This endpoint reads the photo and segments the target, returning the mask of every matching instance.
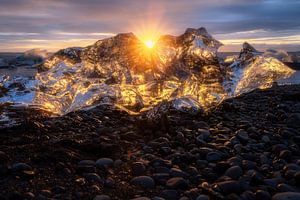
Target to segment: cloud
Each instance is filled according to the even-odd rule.
[[[22,40],[26,41],[33,40],[53,40],[58,41],[64,38],[93,39],[98,36],[99,39],[110,36],[119,32],[139,32],[142,27],[145,29],[160,29],[157,31],[167,34],[180,34],[188,27],[196,27],[205,26],[209,32],[217,37],[225,40],[231,37],[236,37],[240,39],[247,38],[288,36],[300,34],[300,1],[296,0],[253,0],[249,1],[243,0],[221,0],[199,1],[165,0],[156,1],[140,0],[47,0],[40,1],[31,0],[0,0],[0,44],[4,38],[6,44],[13,44],[17,41]],[[38,33],[34,36],[30,33]]]

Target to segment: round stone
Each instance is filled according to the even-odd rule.
[[[163,190],[160,195],[162,197],[167,200],[173,200],[178,199],[179,195],[177,191],[176,190],[172,190],[168,189],[167,190]]]
[[[170,179],[169,179],[166,184],[167,187],[173,189],[181,189],[183,190],[188,188],[188,184],[186,180],[180,177],[175,177]]]
[[[138,176],[142,175],[145,171],[146,169],[143,163],[141,162],[136,162],[132,164],[132,172],[134,176]]]
[[[97,160],[96,163],[96,167],[101,169],[105,168],[112,167],[114,162],[113,161],[112,159],[108,158],[101,158]]]
[[[140,176],[136,177],[131,180],[131,184],[136,185],[134,186],[139,186],[145,188],[153,188],[155,186],[155,182],[154,181],[151,177],[147,176]]]
[[[209,197],[206,195],[199,195],[196,200],[209,200]]]
[[[217,152],[209,152],[206,156],[206,160],[210,162],[215,162],[221,160],[221,154]]]
[[[111,200],[111,198],[107,195],[97,195],[96,198],[95,196],[93,200]]]
[[[11,168],[12,171],[15,172],[25,171],[28,170],[28,171],[32,169],[33,168],[29,165],[25,163],[15,163]]]
[[[256,193],[256,199],[259,200],[270,200],[271,198],[271,196],[269,192],[261,190],[257,190]]]
[[[225,176],[227,176],[231,178],[236,180],[240,178],[243,174],[243,171],[241,167],[239,166],[233,166],[228,169],[227,170],[225,173]]]
[[[239,130],[236,132],[237,136],[240,140],[242,142],[247,142],[249,138],[248,134],[245,130],[241,129],[242,130]]]
[[[94,182],[102,183],[103,182],[99,175],[95,173],[85,173],[82,175],[86,178],[85,179],[89,181]]]
[[[279,193],[275,194],[272,198],[272,200],[299,200],[300,198],[300,193],[296,192],[282,192],[284,193]]]

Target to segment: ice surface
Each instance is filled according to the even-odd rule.
[[[118,35],[114,37],[101,40],[92,45],[85,48],[69,48],[58,51],[44,62],[34,80],[28,78],[16,77],[10,79],[0,75],[0,105],[6,102],[21,103],[28,105],[33,105],[56,114],[62,115],[80,109],[101,104],[108,104],[116,106],[129,112],[137,114],[141,112],[150,110],[149,117],[171,107],[184,112],[195,113],[204,111],[219,103],[223,100],[257,88],[266,88],[271,86],[273,82],[290,76],[295,72],[276,59],[270,56],[261,55],[248,43],[244,44],[239,57],[233,57],[231,66],[222,66],[217,55],[217,50],[222,44],[207,33],[203,27],[199,29],[187,29],[185,33],[177,37],[171,36],[162,36],[153,49],[149,49],[132,33]],[[3,114],[0,120],[6,120],[7,116]]]

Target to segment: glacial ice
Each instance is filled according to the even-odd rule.
[[[222,44],[211,36],[203,27],[199,29],[187,29],[185,33],[177,37],[171,36],[162,36],[153,49],[149,50],[144,45],[134,34],[120,34],[114,37],[101,40],[92,45],[85,48],[68,48],[59,51],[45,60],[34,80],[16,78],[8,80],[5,76],[0,77],[0,105],[9,102],[13,104],[20,103],[46,110],[56,114],[61,115],[80,109],[101,104],[107,104],[114,105],[131,113],[136,114],[153,109],[171,107],[186,112],[194,113],[198,111],[204,111],[219,103],[223,100],[257,88],[266,88],[271,86],[273,82],[291,76],[294,72],[277,59],[269,56],[261,55],[249,44],[245,43],[239,56],[231,59],[232,64],[228,66],[222,64],[217,56],[217,50]],[[7,92],[2,92],[1,88],[9,88]],[[3,115],[0,121],[8,118]],[[17,87],[9,87],[13,83]],[[166,102],[167,106],[159,106]]]

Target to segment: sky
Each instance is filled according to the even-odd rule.
[[[180,0],[0,0],[0,52],[19,52],[35,48],[42,48],[52,52],[62,48],[73,46],[85,46],[93,44],[97,40],[112,36],[121,32],[132,32],[141,37],[145,36],[154,37],[163,34],[181,35],[189,27],[195,28],[206,27],[209,33],[225,45],[219,51],[239,51],[243,42],[246,41],[252,44],[259,50],[264,50],[269,48],[290,51],[300,51],[300,0]]]

